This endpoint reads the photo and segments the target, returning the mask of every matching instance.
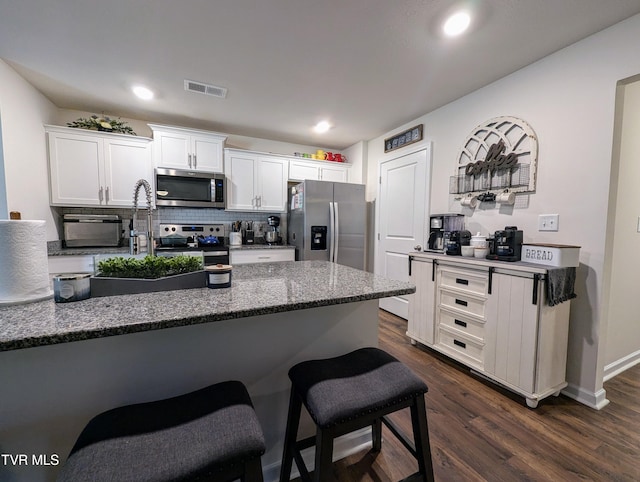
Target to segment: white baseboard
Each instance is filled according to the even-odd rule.
[[[372,445],[371,430],[370,426],[362,429],[349,433],[334,440],[333,460],[336,461],[363,450],[369,449]],[[281,460],[263,467],[264,482],[274,482],[279,480]],[[311,447],[301,452],[302,457],[310,473],[314,467],[315,447]],[[299,477],[299,473],[295,461],[292,466],[291,479]]]
[[[575,385],[570,384],[562,390],[562,394],[594,409],[600,410],[608,405],[609,401],[606,397],[606,392],[604,389],[598,390],[596,393],[587,391]]]
[[[624,357],[604,367],[604,374],[603,378],[604,382],[609,380],[624,371],[640,363],[640,350],[639,350]]]

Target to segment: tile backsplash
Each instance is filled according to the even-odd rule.
[[[159,224],[224,224],[226,233],[231,232],[231,225],[234,221],[253,222],[257,237],[262,237],[269,228],[267,221],[268,216],[273,215],[279,216],[281,221],[280,230],[281,236],[286,240],[286,213],[236,212],[204,208],[181,208],[161,207],[153,212],[153,228],[155,233],[159,233]],[[66,214],[118,214],[121,218],[125,237],[129,237],[129,225],[132,215],[132,209],[77,208],[67,207],[53,208],[59,213],[60,223],[58,230],[61,240],[63,237],[62,216]],[[139,208],[136,228],[140,231],[146,231],[146,208]]]

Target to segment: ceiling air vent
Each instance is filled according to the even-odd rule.
[[[204,83],[190,80],[184,80],[184,87],[187,92],[188,91],[212,96],[221,98],[225,98],[227,93],[227,89]]]

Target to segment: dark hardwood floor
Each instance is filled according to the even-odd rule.
[[[468,369],[425,347],[411,345],[406,335],[406,321],[380,310],[380,346],[406,364],[425,380],[429,388],[426,398],[429,428],[436,481],[640,481],[640,364],[604,384],[610,404],[600,411],[594,410],[561,395],[543,400],[536,409],[529,409],[522,398],[470,373]],[[357,453],[334,464],[335,479],[343,482],[360,481],[384,482],[400,480],[417,470],[416,462],[385,428],[383,450],[375,457],[367,452]],[[410,435],[410,414],[405,410],[394,415],[394,420]]]

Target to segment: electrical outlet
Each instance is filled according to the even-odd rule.
[[[539,231],[558,231],[559,219],[559,214],[546,214],[544,215],[539,215],[538,228]]]

